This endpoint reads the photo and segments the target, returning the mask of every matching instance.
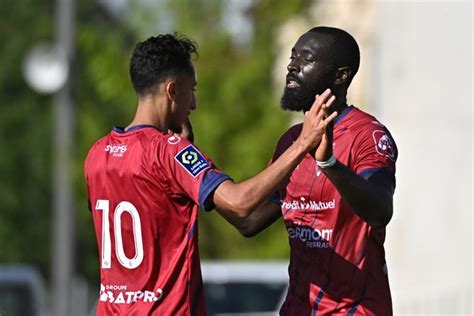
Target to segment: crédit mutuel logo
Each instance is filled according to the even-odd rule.
[[[183,168],[195,178],[203,171],[209,168],[211,166],[208,162],[198,150],[191,144],[190,144],[179,152],[174,158]]]
[[[318,201],[308,200],[308,201],[303,197],[301,197],[299,202],[298,200],[284,201],[282,204],[282,209],[285,210],[316,210],[314,211],[329,210],[334,209],[336,205],[335,200],[336,199],[333,199],[329,201]]]

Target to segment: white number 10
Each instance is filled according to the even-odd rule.
[[[116,255],[118,260],[123,267],[130,269],[135,269],[142,263],[144,255],[142,238],[141,223],[139,214],[135,206],[131,203],[126,201],[121,201],[115,209],[113,220],[114,224],[115,242]],[[111,268],[111,244],[109,218],[109,200],[97,200],[96,209],[103,211],[102,218],[102,251],[101,266],[103,269],[107,269]],[[135,249],[135,256],[132,258],[128,258],[125,253],[123,248],[121,222],[121,217],[124,212],[129,213],[132,219],[132,224]]]

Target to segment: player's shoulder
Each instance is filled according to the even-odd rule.
[[[292,126],[284,133],[282,135],[278,141],[276,146],[275,151],[273,158],[273,160],[277,159],[286,149],[292,145],[294,141],[298,138],[301,132],[303,124],[301,123]]]
[[[355,131],[362,132],[364,131],[368,132],[372,132],[376,130],[383,130],[388,132],[387,127],[382,123],[373,115],[366,112],[356,107],[352,106],[349,109],[350,113],[348,113],[346,118],[343,124],[347,127]]]
[[[397,158],[398,152],[395,140],[386,126],[379,121],[376,117],[361,110],[354,108],[353,113],[352,122],[348,124],[353,124],[350,128],[355,138],[360,139],[359,144],[370,144],[371,148],[375,148],[380,155],[386,156],[395,161]]]
[[[96,140],[90,147],[88,151],[87,157],[88,157],[98,150],[105,146],[106,145],[103,145],[107,143],[110,136],[110,133],[109,133],[105,135]]]
[[[278,142],[289,142],[290,144],[296,140],[299,136],[301,133],[303,125],[303,123],[299,123],[297,124],[292,126],[280,137],[280,141]]]
[[[187,139],[183,138],[178,135],[169,134],[162,139],[160,146],[158,149],[158,160],[166,172],[166,170],[172,170],[174,175],[181,174],[190,174],[194,179],[203,171],[211,167],[215,168],[215,166],[211,159],[204,153],[194,144]]]
[[[157,151],[159,156],[160,155],[170,152],[172,153],[181,150],[179,149],[190,144],[188,140],[183,138],[178,135],[161,131],[156,128],[144,128],[136,131],[136,137],[131,137],[130,142],[139,142],[144,149],[154,155]]]
[[[159,148],[161,151],[168,152],[171,154],[175,154],[181,151],[186,148],[191,147],[195,148],[195,145],[194,145],[188,140],[187,139],[175,134],[165,134],[155,140],[159,143],[158,144]]]
[[[103,154],[107,147],[108,141],[110,134],[110,133],[101,137],[93,143],[90,147],[84,160],[84,169],[86,173],[92,172],[90,171],[92,170],[96,170],[101,167],[99,167],[99,163],[101,155]]]
[[[180,161],[184,163],[188,160],[192,161],[205,159],[206,160],[210,160],[197,146],[187,139],[175,134],[166,134],[156,140],[159,142],[157,146],[157,151],[159,159],[166,157],[172,158],[175,160]]]

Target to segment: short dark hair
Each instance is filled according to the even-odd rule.
[[[360,52],[359,47],[355,39],[347,32],[341,29],[332,27],[321,26],[315,27],[308,31],[312,33],[328,35],[334,41],[331,43],[334,65],[335,68],[338,68],[347,66],[351,68],[351,76],[349,83],[358,71],[360,63]]]
[[[151,37],[144,41],[140,42],[136,45],[130,60],[129,70],[132,84],[136,93],[140,96],[152,93],[158,84],[162,83],[167,79],[186,73],[192,73],[193,70],[191,60],[191,55],[197,52],[197,44],[185,37],[174,34],[163,34],[155,37]]]

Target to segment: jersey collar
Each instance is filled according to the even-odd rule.
[[[346,117],[354,108],[354,106],[352,105],[350,105],[339,114],[334,121],[334,125],[338,124],[338,123]]]
[[[154,128],[158,130],[159,130],[156,126],[145,124],[141,124],[143,125],[136,125],[131,127],[126,130],[122,127],[113,126],[113,131],[117,132],[122,134],[135,131],[140,129],[147,128]]]

